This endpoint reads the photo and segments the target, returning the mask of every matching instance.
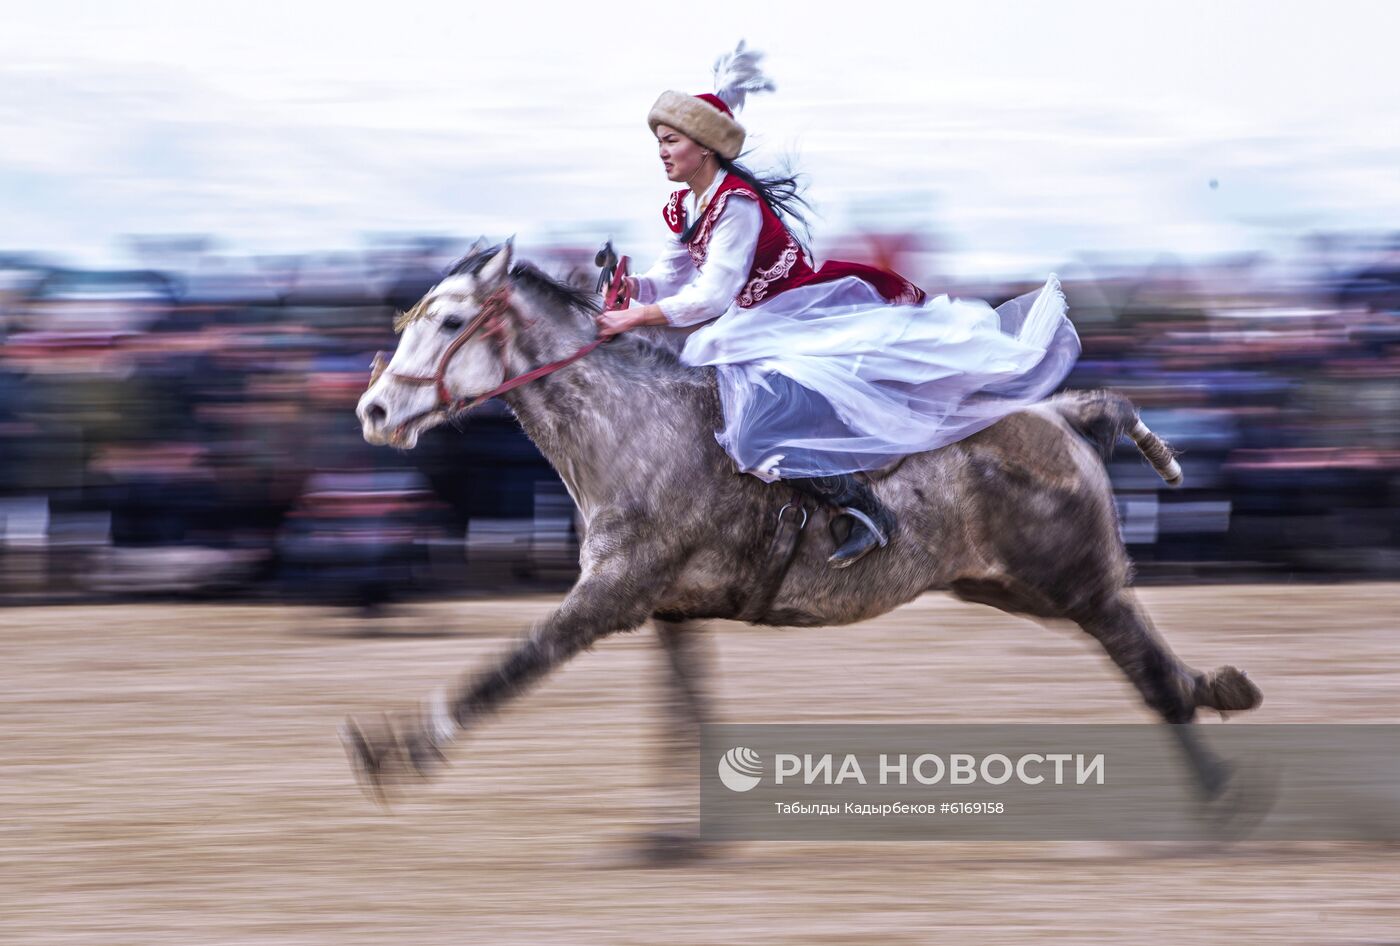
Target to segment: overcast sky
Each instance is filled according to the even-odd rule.
[[[669,191],[644,116],[660,90],[708,91],[712,59],[742,36],[764,52],[778,92],[753,99],[742,115],[758,167],[789,156],[809,177],[818,237],[864,223],[927,229],[972,269],[1034,269],[1084,250],[1201,253],[1272,245],[1311,228],[1400,229],[1400,3],[1176,2],[751,3],[727,4],[391,2],[71,3],[7,4],[0,46],[0,249],[46,249],[93,262],[113,261],[123,233],[208,232],[236,251],[356,247],[365,232],[399,231],[538,238],[555,231],[589,244],[610,231],[647,259],[663,238],[658,210]]]

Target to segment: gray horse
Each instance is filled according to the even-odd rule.
[[[360,777],[376,795],[404,777],[432,774],[452,741],[561,664],[603,637],[655,620],[683,715],[679,726],[692,741],[704,712],[694,652],[696,620],[718,618],[787,626],[838,625],[870,619],[934,589],[1032,618],[1072,620],[1097,640],[1156,713],[1169,724],[1188,724],[1202,707],[1225,713],[1255,708],[1262,694],[1233,666],[1201,673],[1182,662],[1159,637],[1127,588],[1131,573],[1102,456],[1129,436],[1168,483],[1181,480],[1170,450],[1142,424],[1129,400],[1112,392],[1069,393],[1011,414],[962,442],[908,458],[873,485],[900,523],[889,545],[840,572],[829,568],[836,511],[816,508],[785,573],[775,572],[774,533],[798,497],[786,487],[739,475],[713,436],[722,419],[713,374],[685,366],[663,347],[625,335],[592,350],[596,297],[557,283],[528,264],[513,265],[510,244],[473,252],[399,321],[402,341],[387,367],[381,363],[357,409],[368,442],[412,448],[420,432],[521,377],[530,380],[501,393],[524,429],[557,470],[578,507],[582,522],[581,576],[560,606],[496,664],[409,714],[347,723],[341,734]],[[1204,794],[1219,797],[1230,774],[1184,725],[1173,726]]]

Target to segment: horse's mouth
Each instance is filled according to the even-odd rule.
[[[396,426],[382,442],[396,449],[411,450],[416,446],[419,436],[424,432],[446,421],[448,416],[447,412],[441,408],[435,408],[414,416]]]

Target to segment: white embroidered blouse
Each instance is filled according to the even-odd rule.
[[[704,265],[696,267],[685,244],[673,235],[655,264],[645,273],[637,276],[638,292],[636,301],[641,304],[657,303],[671,327],[690,327],[717,318],[729,309],[747,282],[762,225],[762,217],[756,201],[747,199],[730,199],[711,232]],[[688,222],[696,221],[701,208],[706,206],[727,173],[721,170],[706,193],[698,198],[693,192],[687,197]]]

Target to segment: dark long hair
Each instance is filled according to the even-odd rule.
[[[787,230],[799,244],[804,252],[809,255],[810,228],[804,210],[810,210],[810,206],[802,195],[803,183],[800,175],[796,173],[777,173],[761,176],[736,160],[732,161],[716,154],[719,166],[729,174],[737,177],[753,188],[767,207],[774,212]],[[700,222],[699,217],[688,225],[680,237],[681,243],[689,243],[694,237]],[[800,227],[801,235],[796,232]]]

